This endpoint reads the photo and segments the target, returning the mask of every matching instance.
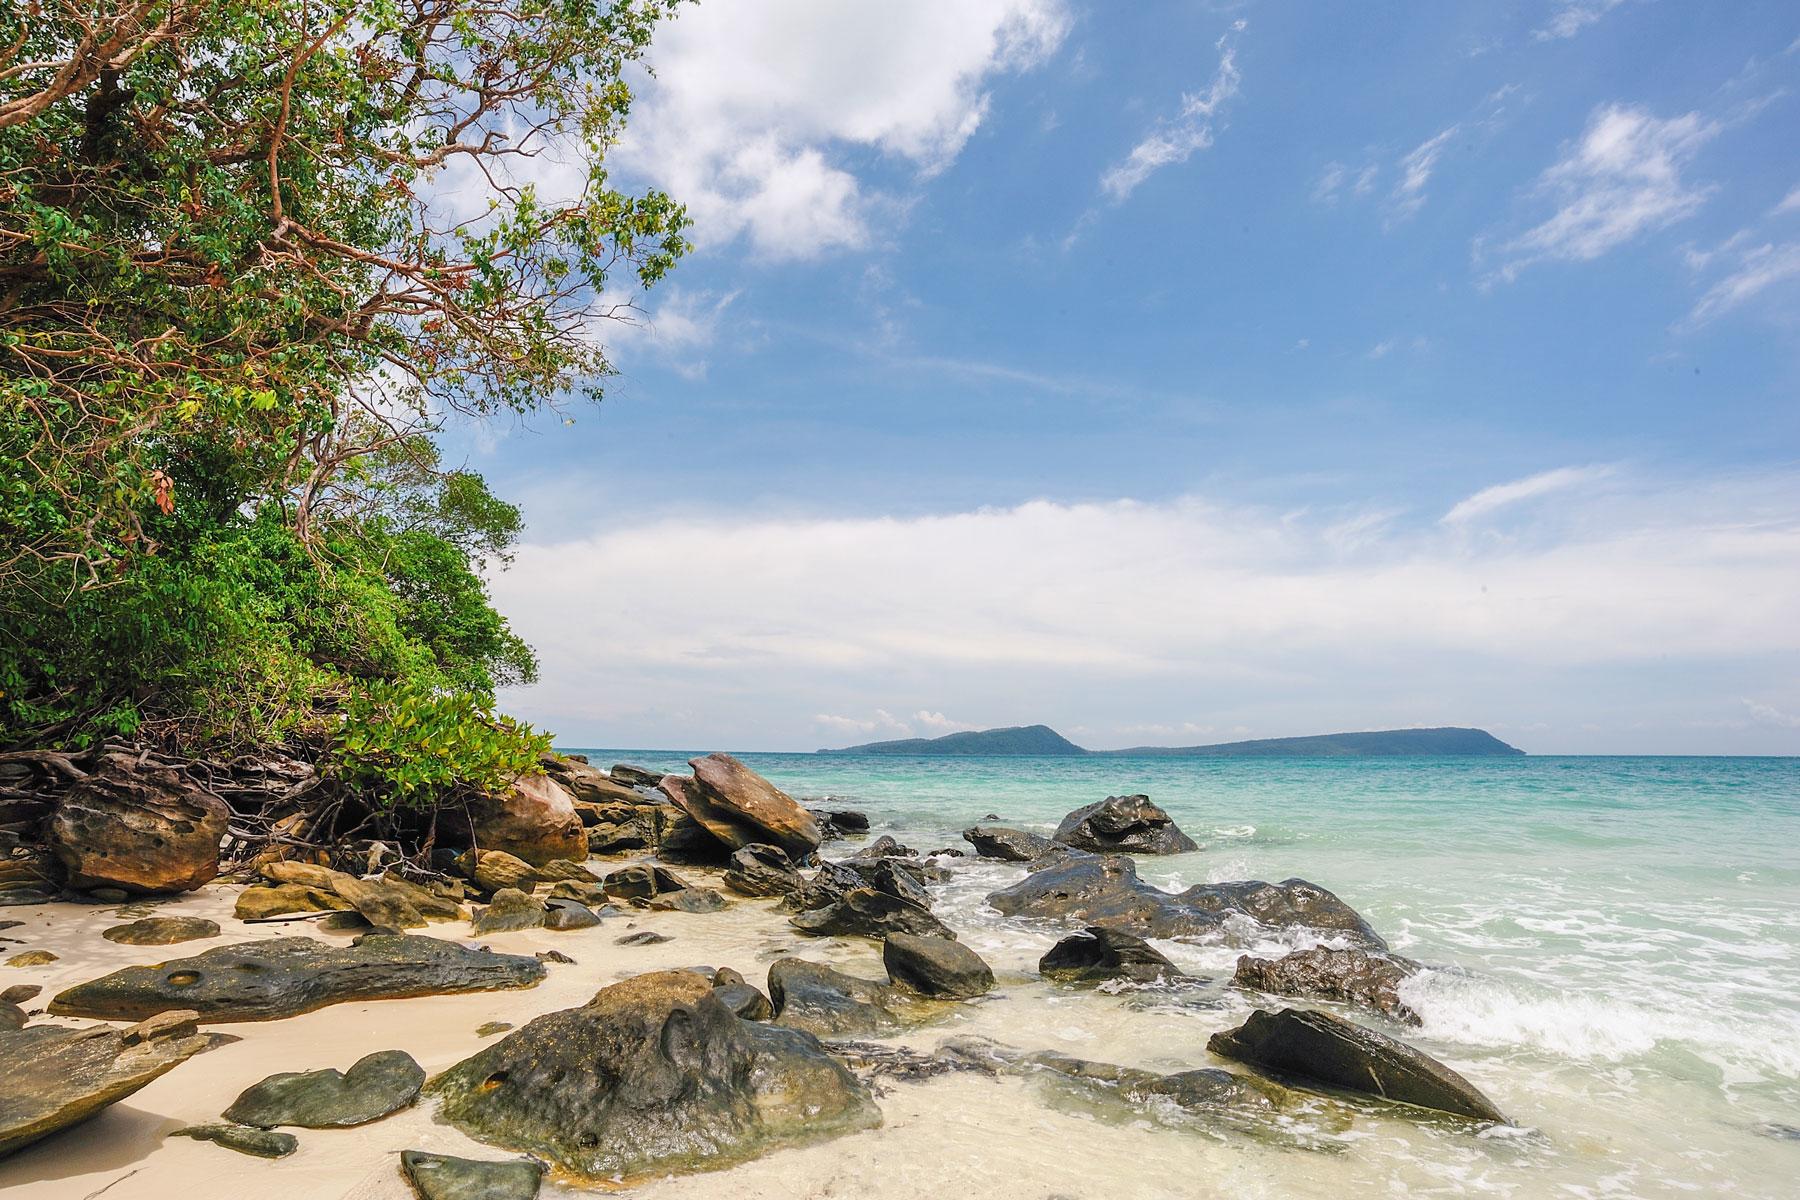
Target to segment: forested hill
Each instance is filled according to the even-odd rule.
[[[821,754],[961,756],[996,755],[1061,755],[1203,757],[1363,757],[1452,756],[1509,757],[1526,753],[1480,729],[1451,727],[1360,732],[1254,740],[1186,747],[1149,746],[1110,751],[1090,751],[1076,745],[1045,725],[955,733],[931,739],[919,738],[871,743],[834,750],[819,750]]]

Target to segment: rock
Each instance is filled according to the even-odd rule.
[[[52,952],[43,950],[37,950],[18,953],[6,959],[5,966],[21,968],[46,965],[58,961],[61,957]]]
[[[1243,955],[1238,961],[1232,982],[1238,987],[1271,994],[1369,1006],[1398,1022],[1420,1025],[1419,1017],[1399,998],[1398,987],[1421,969],[1418,964],[1404,958],[1366,953],[1362,950],[1315,947],[1272,960]]]
[[[992,970],[976,953],[958,942],[938,937],[896,932],[886,938],[883,949],[883,960],[891,981],[899,986],[927,997],[965,999],[985,994],[995,982]]]
[[[86,893],[90,899],[104,903],[123,903],[129,900],[131,894],[122,888],[114,887],[99,887],[90,889]]]
[[[787,896],[782,903],[783,908],[794,911],[807,911],[825,907],[840,900],[851,891],[870,886],[868,882],[860,872],[844,864],[822,861],[812,877],[804,880],[801,887]]]
[[[17,1004],[23,1004],[35,998],[42,992],[42,985],[32,984],[15,984],[0,990],[0,1003]]]
[[[672,941],[672,937],[654,931],[644,930],[615,939],[615,944],[623,946],[636,946],[660,944]]]
[[[288,914],[348,910],[354,907],[334,893],[297,883],[286,883],[265,887],[248,887],[238,894],[233,915],[240,921],[255,921]]]
[[[735,850],[730,856],[723,882],[728,888],[748,896],[773,896],[790,894],[803,886],[803,879],[787,853],[778,846],[754,843]]]
[[[513,1023],[504,1021],[488,1021],[477,1027],[475,1031],[477,1035],[484,1038],[516,1028]]]
[[[530,1160],[499,1162],[473,1160],[407,1149],[401,1153],[402,1172],[422,1200],[533,1200],[539,1193],[543,1172],[541,1164]]]
[[[636,864],[617,869],[606,876],[602,885],[607,897],[624,900],[645,899],[663,893],[687,890],[691,885],[673,872],[663,867],[651,864]]]
[[[875,1126],[881,1118],[868,1092],[807,1033],[742,1020],[730,1011],[705,978],[680,970],[638,976],[603,989],[585,1006],[544,1015],[432,1080],[429,1090],[440,1099],[439,1117],[480,1141],[543,1156],[565,1171],[593,1180],[732,1165],[782,1145],[813,1141]]]
[[[772,1019],[774,1015],[773,1005],[769,998],[745,980],[741,974],[729,968],[721,968],[712,975],[712,984],[715,995],[738,1016],[746,1020],[765,1021]]]
[[[715,912],[727,908],[727,902],[716,892],[706,888],[690,887],[672,892],[663,892],[644,900],[633,902],[648,909],[658,911],[675,911],[699,914]]]
[[[38,904],[53,900],[62,892],[65,871],[59,859],[47,849],[35,846],[14,846],[0,853],[0,905]]]
[[[690,760],[695,775],[690,782],[667,776],[660,785],[671,800],[730,850],[758,843],[778,845],[793,858],[802,860],[815,852],[823,839],[815,819],[792,799],[730,755],[714,754]]]
[[[613,781],[633,788],[655,788],[664,773],[626,764],[613,764],[608,773]]]
[[[199,1033],[200,1013],[191,1009],[172,1009],[163,1011],[143,1019],[124,1031],[124,1037],[127,1045],[167,1037],[188,1037]],[[227,1035],[217,1035],[222,1038]]]
[[[1198,845],[1180,831],[1165,811],[1141,795],[1115,796],[1068,813],[1052,836],[1053,841],[1078,849],[1101,853],[1173,854],[1198,850]]]
[[[217,876],[220,844],[227,830],[229,811],[223,800],[200,789],[176,770],[140,764],[131,754],[108,752],[94,771],[64,792],[45,830],[47,841],[67,872],[67,884],[73,888],[116,887],[135,894],[191,891]]]
[[[902,844],[890,835],[884,834],[851,856],[856,859],[877,859],[892,856],[916,857],[917,851]]]
[[[354,909],[330,913],[312,924],[312,929],[333,932],[349,932],[359,934],[373,931],[375,927]]]
[[[491,903],[476,915],[472,923],[472,932],[478,936],[543,927],[546,923],[547,907],[531,895],[514,888],[503,888],[495,893]]]
[[[673,843],[678,844],[683,836],[703,838],[710,845],[718,845],[689,818],[664,797],[656,800],[637,795],[632,801],[597,804],[577,803],[577,812],[585,824],[589,854],[618,854],[636,851],[662,852]]]
[[[898,932],[956,940],[956,935],[928,910],[908,901],[867,888],[859,888],[846,893],[843,898],[822,908],[800,913],[790,918],[789,923],[802,932],[815,936],[863,936],[881,939]]]
[[[289,937],[214,948],[199,955],[155,965],[130,967],[62,991],[49,1006],[54,1014],[103,1018],[139,1019],[170,1009],[194,1009],[210,1022],[285,1018],[341,1002],[530,987],[544,979],[544,967],[532,958],[469,949],[450,942],[424,936],[368,934],[348,946],[333,946],[305,937]]]
[[[544,928],[555,931],[570,931],[595,927],[601,924],[601,918],[585,905],[575,900],[554,898],[546,902],[546,911],[543,923]]]
[[[1063,938],[1039,960],[1039,971],[1047,977],[1067,982],[1096,982],[1119,979],[1142,983],[1163,982],[1183,977],[1184,973],[1143,939],[1121,930],[1090,926],[1084,932]]]
[[[1196,885],[1180,893],[1167,893],[1142,882],[1131,859],[1123,855],[1094,855],[1074,851],[1061,858],[1039,862],[1023,881],[988,896],[988,903],[1006,916],[1065,919],[1157,938],[1223,936],[1228,943],[1241,937],[1226,920],[1240,914],[1272,928],[1306,928],[1337,936],[1369,950],[1386,950],[1385,944],[1356,912],[1330,892],[1297,878],[1276,884],[1254,881]]]
[[[480,796],[468,801],[470,835],[477,848],[506,852],[535,866],[556,860],[581,859],[588,853],[587,837],[570,793],[548,775],[523,775],[501,794]]]
[[[569,965],[574,965],[577,961],[560,951],[552,950],[538,951],[534,957],[540,963],[551,963]]]
[[[419,1094],[427,1075],[410,1055],[397,1049],[368,1054],[342,1073],[333,1068],[274,1074],[245,1090],[222,1114],[227,1121],[262,1128],[293,1126],[305,1128],[338,1128],[368,1124],[411,1104]]]
[[[1018,862],[1029,862],[1054,851],[1057,847],[1053,841],[1040,835],[1006,827],[977,825],[963,830],[962,837],[973,846],[979,857]]]
[[[794,958],[779,958],[768,968],[768,993],[778,1026],[823,1036],[836,1036],[892,1032],[902,1023],[894,1009],[900,998],[894,989],[884,984],[846,975],[824,965]]]
[[[536,882],[536,872],[533,865],[510,853],[496,850],[469,850],[457,859],[458,868],[483,891],[491,894],[506,887],[529,891]]]
[[[219,936],[221,927],[214,921],[190,917],[148,917],[126,924],[110,927],[101,933],[105,939],[116,943],[132,945],[164,945]]]
[[[537,881],[547,883],[570,881],[585,883],[599,883],[601,878],[582,862],[567,860],[556,860],[537,869],[535,876]]]
[[[249,1155],[270,1159],[278,1159],[294,1153],[298,1146],[298,1140],[293,1134],[226,1123],[210,1123],[179,1128],[172,1135],[210,1142]]]
[[[929,892],[909,868],[915,865],[891,858],[883,858],[875,862],[874,868],[866,878],[869,886],[875,890],[926,909],[930,909],[931,899]]]
[[[864,813],[854,810],[827,810],[816,808],[807,808],[818,824],[823,842],[866,834],[870,826],[869,817]]]
[[[89,1118],[116,1101],[134,1093],[190,1057],[217,1044],[217,1039],[204,1035],[147,1038],[127,1041],[127,1031],[104,1026],[82,1029],[40,1024],[0,1034],[0,1060],[5,1062],[5,1086],[0,1089],[0,1159],[44,1137]]]
[[[603,907],[611,900],[600,883],[587,883],[571,880],[563,880],[553,885],[549,893],[549,900],[572,900],[590,907]]]
[[[547,777],[553,780],[578,803],[595,805],[623,803],[636,805],[645,801],[629,782],[612,778],[606,773],[585,762],[553,754],[545,754],[539,757]],[[657,780],[658,776],[649,780],[652,787]]]
[[[7,1032],[23,1028],[28,1020],[28,1016],[20,1006],[14,1003],[4,1001],[0,1001],[0,1033]]]
[[[1207,1047],[1211,1052],[1269,1071],[1347,1091],[1490,1122],[1507,1123],[1506,1119],[1486,1096],[1448,1066],[1410,1046],[1324,1012],[1289,1008],[1276,1012],[1256,1009],[1241,1027],[1212,1035]]]

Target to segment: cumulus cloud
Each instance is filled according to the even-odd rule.
[[[1528,477],[1482,489],[1456,504],[1440,519],[1443,524],[1456,525],[1482,518],[1510,505],[1583,486],[1612,475],[1615,469],[1608,465],[1590,465],[1579,467],[1566,467],[1545,471]]]
[[[1510,281],[1526,266],[1546,260],[1588,261],[1644,234],[1667,227],[1696,213],[1713,189],[1685,180],[1682,174],[1696,152],[1720,132],[1722,125],[1692,112],[1664,120],[1639,107],[1611,103],[1594,111],[1582,136],[1538,180],[1533,193],[1558,205],[1552,216],[1504,244],[1498,277]]]
[[[921,0],[901,5],[856,5],[817,0],[761,0],[757,3],[691,7],[659,31],[652,55],[658,75],[645,83],[618,160],[681,198],[695,217],[695,240],[712,245],[744,235],[759,254],[772,259],[806,258],[871,242],[878,220],[900,207],[895,198],[870,185],[854,165],[875,152],[928,176],[951,163],[988,115],[987,82],[997,74],[1032,69],[1054,53],[1069,25],[1061,0]]]
[[[1177,115],[1162,120],[1137,143],[1124,159],[1104,172],[1099,183],[1104,196],[1115,203],[1122,202],[1142,183],[1161,168],[1186,161],[1195,152],[1212,146],[1215,122],[1225,104],[1237,95],[1242,77],[1235,63],[1235,48],[1231,43],[1232,34],[1243,31],[1246,23],[1240,20],[1214,45],[1219,54],[1218,68],[1210,84],[1199,92],[1183,96]]]

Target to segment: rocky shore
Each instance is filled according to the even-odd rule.
[[[871,834],[865,814],[802,805],[728,755],[708,755],[677,777],[553,757],[545,772],[475,810],[468,846],[439,849],[425,866],[365,845],[334,854],[265,852],[220,874],[219,845],[230,827],[164,768],[109,761],[69,782],[66,804],[35,815],[44,841],[11,850],[40,872],[8,894],[0,1047],[11,1087],[0,1103],[0,1186],[28,1197],[74,1178],[120,1195],[188,1196],[191,1177],[267,1171],[270,1190],[291,1161],[348,1196],[529,1196],[560,1188],[643,1186],[849,1139],[897,1137],[934,1103],[965,1104],[969,1087],[1047,1087],[1086,1106],[1302,1151],[1362,1123],[1422,1122],[1456,1138],[1508,1126],[1502,1107],[1456,1070],[1405,1041],[1413,1015],[1401,989],[1416,972],[1345,899],[1304,880],[1222,882],[1167,892],[1140,880],[1134,857],[1200,850],[1148,796],[1109,797],[1071,812],[1051,837],[987,822],[929,853]],[[1204,1016],[1231,996],[1255,1002],[1247,1020],[1217,1020],[1187,1045],[1146,1047],[1120,1063],[1032,1043],[1021,1005],[1140,1002]],[[991,962],[940,909],[946,888],[1010,872],[985,903],[1043,944],[1035,960]],[[1185,970],[1170,957],[1182,945],[1265,947],[1272,939],[1295,948],[1283,957],[1243,955],[1230,979]]]

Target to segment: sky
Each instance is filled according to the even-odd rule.
[[[1040,721],[1095,749],[1422,725],[1478,725],[1533,753],[1800,753],[1800,12],[1790,3],[1558,0],[1473,5],[1077,4],[1058,0],[911,0],[903,5],[717,0],[687,9],[657,37],[611,172],[622,186],[664,188],[689,207],[695,251],[625,320],[599,329],[620,371],[602,404],[449,435],[452,451],[523,507],[529,528],[512,566],[491,576],[496,602],[542,658],[541,681],[501,700],[569,745],[787,751]]]

